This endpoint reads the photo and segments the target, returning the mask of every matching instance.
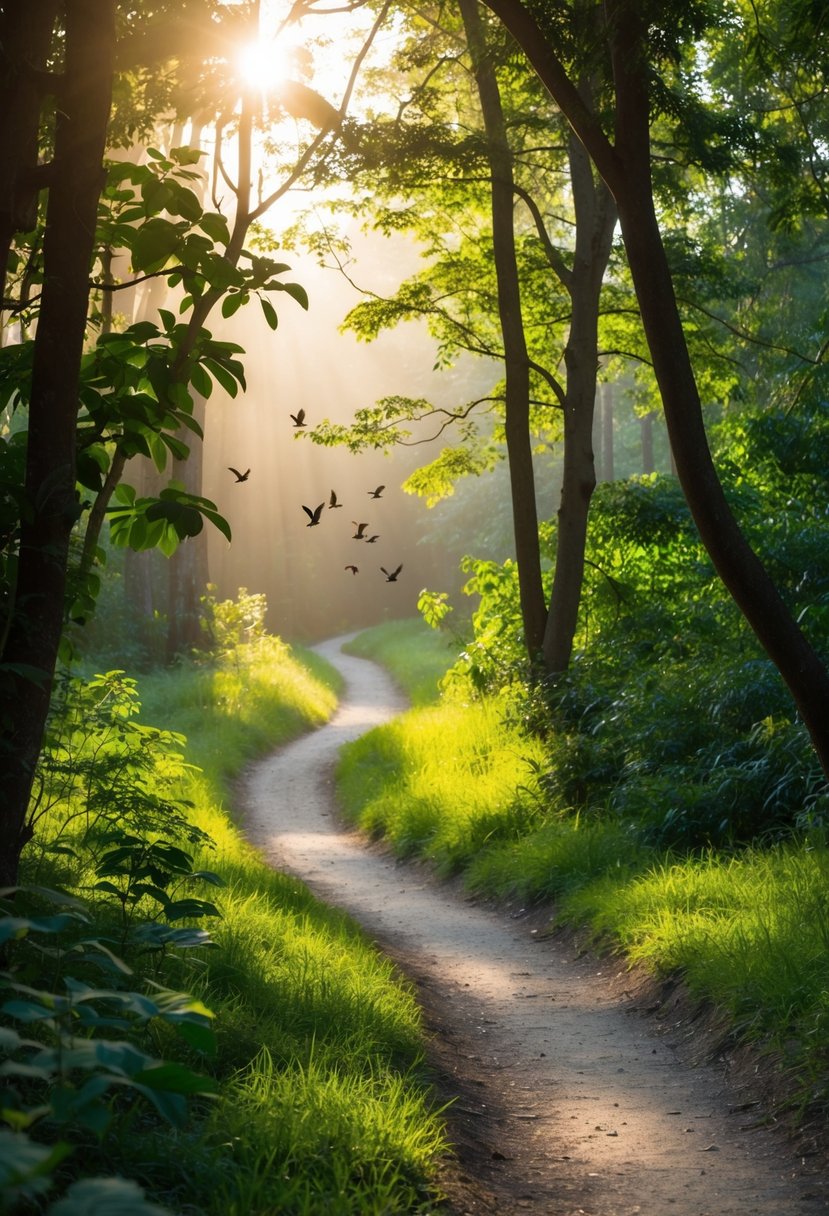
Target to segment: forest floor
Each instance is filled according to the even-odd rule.
[[[763,1113],[764,1069],[751,1054],[731,1050],[714,1020],[687,1001],[677,986],[662,989],[618,960],[583,951],[571,937],[549,932],[550,911],[490,906],[467,898],[457,883],[438,882],[425,867],[401,862],[342,823],[334,799],[333,771],[339,747],[406,707],[386,673],[369,661],[344,655],[336,639],[316,647],[346,678],[346,689],[332,722],[252,766],[241,785],[240,802],[248,835],[272,864],[301,878],[319,897],[349,912],[415,984],[430,1035],[429,1058],[455,1150],[442,1169],[448,1211],[459,1216],[529,1213],[562,1216],[801,1216],[829,1211],[829,1173],[822,1149],[803,1137],[796,1142]]]

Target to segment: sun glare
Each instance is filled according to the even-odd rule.
[[[259,92],[266,93],[283,83],[289,71],[289,55],[277,43],[260,39],[246,44],[240,47],[236,57],[239,74],[247,86]]]

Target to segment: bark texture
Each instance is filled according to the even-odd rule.
[[[15,603],[3,650],[0,701],[3,729],[0,780],[0,886],[16,880],[20,852],[32,833],[27,824],[28,801],[48,711],[51,687],[63,624],[69,537],[79,512],[75,486],[75,453],[78,384],[89,296],[89,278],[99,196],[104,181],[102,164],[111,96],[114,50],[114,0],[68,0],[65,6],[65,70],[61,80],[44,243],[44,285],[34,354],[25,486],[27,507],[22,524]]]

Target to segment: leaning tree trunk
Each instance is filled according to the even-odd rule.
[[[115,39],[114,0],[68,0],[65,6],[65,68],[61,79],[44,243],[44,284],[34,352],[25,482],[26,511],[22,523],[15,604],[2,655],[3,673],[0,703],[4,734],[0,778],[0,887],[15,883],[21,850],[32,834],[26,820],[34,770],[41,746],[62,629],[70,533],[78,515],[75,470],[75,450],[79,376],[89,296],[89,279],[99,195],[103,184],[103,159],[111,95]]]
[[[491,196],[494,259],[496,272],[499,314],[504,346],[505,378],[505,432],[510,480],[520,602],[526,647],[531,660],[536,661],[543,647],[546,607],[542,581],[530,425],[530,393],[529,362],[522,319],[520,283],[515,250],[514,225],[514,184],[512,160],[496,77],[488,56],[477,0],[458,0],[473,63],[487,139],[487,152],[492,175]]]
[[[824,771],[829,777],[829,673],[793,618],[771,578],[747,542],[727,502],[710,453],[695,377],[680,317],[668,262],[655,211],[651,177],[649,124],[650,108],[647,32],[637,0],[607,0],[605,7],[616,97],[616,146],[609,142],[595,113],[584,103],[553,46],[524,4],[509,0],[485,0],[512,33],[588,151],[615,198],[635,291],[662,401],[677,474],[701,538],[720,577],[786,683],[807,728]]]

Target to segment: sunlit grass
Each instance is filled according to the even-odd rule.
[[[196,1104],[190,1128],[160,1134],[148,1118],[127,1135],[122,1128],[84,1152],[84,1172],[118,1172],[139,1181],[152,1197],[175,1210],[208,1216],[336,1213],[344,1216],[433,1210],[435,1202],[429,1183],[435,1157],[444,1147],[441,1119],[429,1106],[429,1092],[420,1065],[422,1038],[420,1012],[409,987],[347,917],[317,901],[303,884],[264,865],[229,814],[234,779],[254,757],[323,722],[334,709],[340,678],[322,659],[293,652],[273,638],[249,650],[243,646],[223,662],[156,673],[141,679],[142,720],[187,734],[186,760],[202,766],[187,773],[177,795],[194,802],[193,820],[212,837],[216,847],[197,854],[196,865],[219,874],[226,885],[208,890],[220,907],[221,919],[204,922],[216,943],[214,948],[166,960],[162,982],[197,994],[213,1012],[218,1048],[215,1058],[192,1057],[194,1066],[217,1077],[221,1094],[215,1104]],[[183,1051],[168,1029],[157,1032],[157,1051]]]
[[[530,761],[543,758],[540,744],[505,725],[498,705],[492,702],[481,702],[468,706],[450,703],[413,710],[345,747],[338,770],[338,785],[346,813],[366,831],[386,836],[401,855],[417,853],[433,860],[441,872],[448,873],[467,864],[489,843],[518,838],[536,823],[540,808]]]
[[[748,848],[735,857],[708,856],[657,864],[630,882],[583,890],[564,905],[567,918],[588,920],[595,930],[621,942],[629,956],[665,971],[681,972],[692,992],[713,1000],[731,1014],[738,1028],[754,1037],[770,1036],[798,1051],[825,1050],[826,1018],[829,1011],[829,854],[825,847],[788,844],[766,849]]]
[[[461,644],[441,632],[432,629],[420,618],[386,622],[364,631],[344,647],[345,652],[362,657],[374,659],[387,668],[414,706],[426,705],[436,700],[439,694],[438,682],[457,658]]]
[[[615,949],[658,975],[681,975],[693,996],[720,1009],[735,1034],[776,1051],[803,1102],[829,1103],[829,852],[823,839],[676,858],[642,844],[626,823],[588,805],[578,813],[544,804],[532,777],[535,764],[550,759],[540,744],[505,724],[498,700],[468,705],[452,703],[411,711],[345,748],[337,779],[349,817],[369,832],[385,835],[399,853],[429,858],[440,872],[460,871],[468,888],[483,895],[549,904],[557,922],[587,928],[598,947]]]

